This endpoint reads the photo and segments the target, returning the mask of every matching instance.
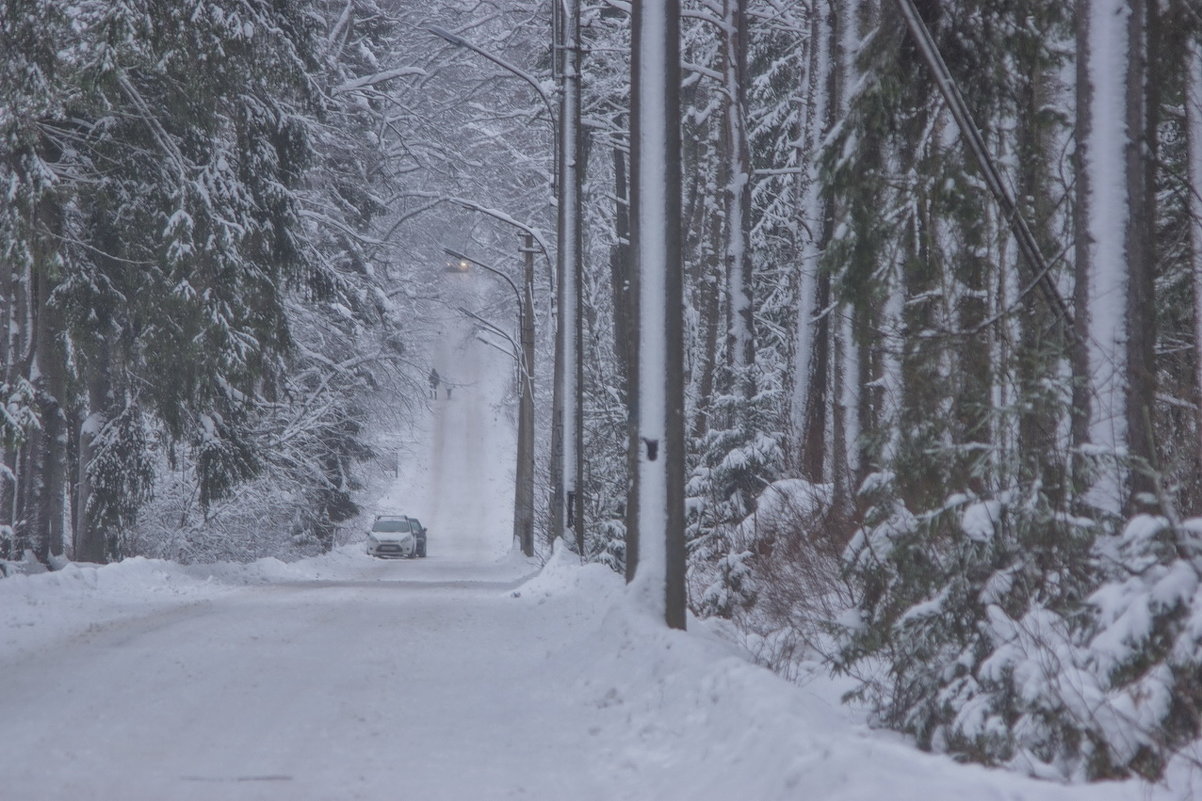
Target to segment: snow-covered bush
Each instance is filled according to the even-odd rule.
[[[1202,518],[1175,524],[1162,517],[1138,516],[1131,520],[1118,538],[1101,539],[1096,550],[1105,580],[1087,599],[1094,614],[1085,645],[1086,666],[1096,675],[1107,693],[1107,711],[1096,715],[1109,752],[1105,758],[1120,770],[1128,768],[1147,775],[1159,775],[1167,755],[1199,736],[1202,723],[1202,591]]]
[[[870,703],[880,723],[910,733],[922,747],[1058,778],[1107,778],[1135,773],[1157,778],[1173,752],[1199,736],[1202,660],[1202,597],[1199,593],[1198,538],[1202,520],[1174,527],[1164,518],[1136,517],[1119,536],[1098,536],[1099,524],[1055,513],[1035,497],[1011,493],[987,499],[958,495],[934,512],[914,516],[893,498],[886,475],[867,485],[868,514],[845,553],[847,571],[863,594],[839,620],[841,649],[836,665],[863,679],[857,694]]]
[[[689,576],[694,604],[702,613],[734,619],[744,637],[744,642],[755,658],[783,675],[793,675],[801,663],[814,661],[818,654],[829,651],[828,623],[850,600],[848,588],[842,581],[840,557],[846,520],[833,504],[833,486],[816,485],[802,479],[780,479],[767,486],[755,499],[754,511],[727,531],[728,553],[712,561],[695,563]],[[699,564],[714,566],[705,572],[697,568]]]

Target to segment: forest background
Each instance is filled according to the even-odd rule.
[[[689,600],[695,614],[731,617],[761,661],[786,675],[816,653],[856,678],[879,723],[907,732],[923,747],[1055,778],[1159,777],[1169,759],[1198,740],[1202,706],[1202,17],[1190,0],[930,0],[915,3],[1046,263],[1032,270],[892,0],[684,2],[681,33]],[[190,561],[329,549],[357,516],[356,492],[404,451],[395,434],[426,398],[423,344],[449,246],[518,274],[520,232],[539,245],[537,397],[539,530],[548,531],[550,341],[555,311],[543,256],[554,251],[555,112],[545,100],[564,82],[552,36],[566,18],[540,2],[422,4],[376,0],[4,0],[0,10],[0,329],[3,465],[0,469],[0,559],[105,561],[140,554]],[[626,411],[633,364],[628,204],[630,6],[610,0],[580,8],[583,203],[584,557],[624,570],[630,468]],[[476,314],[482,327],[509,328],[517,311],[505,286]],[[434,26],[470,41],[476,51],[431,33]]]

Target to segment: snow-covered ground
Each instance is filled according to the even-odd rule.
[[[245,566],[186,567],[139,559],[101,568],[86,567],[0,581],[0,670],[4,699],[0,741],[5,757],[0,789],[2,799],[431,799],[920,799],[1128,799],[1190,796],[1133,784],[1066,788],[920,754],[902,741],[854,723],[825,679],[798,688],[755,666],[701,623],[686,634],[667,631],[630,606],[619,578],[600,566],[581,567],[561,553],[534,579],[521,583],[529,566],[512,557],[494,563],[438,559],[382,563],[350,544],[327,556],[287,565],[269,559]]]
[[[139,559],[104,567],[78,567],[0,581],[0,793],[3,801],[228,799],[633,800],[920,799],[924,801],[1185,798],[1191,789],[1122,784],[1064,787],[924,755],[894,736],[869,730],[838,702],[839,685],[823,678],[795,686],[752,664],[714,628],[692,620],[689,633],[670,632],[632,606],[620,578],[601,566],[582,567],[560,552],[542,570],[510,552],[510,432],[504,415],[493,411],[509,369],[501,355],[458,335],[442,345],[440,373],[457,383],[452,399],[432,402],[425,437],[378,507],[420,516],[430,529],[430,558],[395,562],[373,561],[356,542],[313,560],[191,566]]]

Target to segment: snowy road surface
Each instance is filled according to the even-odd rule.
[[[584,746],[588,734],[554,726],[555,691],[533,667],[529,648],[543,647],[546,611],[535,606],[521,609],[506,593],[522,566],[466,574],[446,566],[421,573],[424,581],[386,580],[379,564],[359,564],[358,554],[343,554],[347,566],[331,580],[280,582],[120,620],[48,645],[30,657],[0,662],[6,700],[0,734],[8,765],[27,766],[0,781],[0,797],[8,799],[337,798],[483,798],[494,788],[548,798],[569,790],[569,776],[559,768],[559,748]],[[394,580],[416,571],[407,563],[383,566]]]
[[[673,800],[772,799],[975,801],[1142,799],[1142,789],[1134,784],[1067,788],[919,754],[903,742],[853,724],[824,681],[800,689],[749,663],[700,624],[687,634],[669,632],[627,607],[620,580],[603,567],[580,567],[559,556],[538,578],[517,587],[524,563],[439,560],[375,563],[352,545],[324,557],[286,566],[271,559],[247,566],[192,568],[140,559],[102,568],[79,568],[0,581],[0,680],[2,686],[0,799],[7,801],[80,801],[383,799],[478,801],[489,799]],[[1189,797],[1154,788],[1149,797]]]
[[[469,338],[447,338],[436,351],[440,373],[456,383],[453,399],[433,401],[416,449],[377,508],[420,516],[430,529],[430,558],[397,562],[372,561],[357,542],[307,561],[191,566],[137,559],[103,567],[77,567],[0,582],[0,801],[310,801],[330,800],[727,801],[920,799],[924,801],[1098,801],[1188,797],[1187,792],[1127,785],[1061,787],[919,754],[894,736],[869,731],[837,702],[839,687],[823,679],[798,688],[755,666],[710,628],[694,621],[688,634],[668,631],[629,606],[620,578],[602,566],[581,567],[561,553],[535,579],[522,583],[536,567],[510,553],[512,427],[496,408],[511,367]]]

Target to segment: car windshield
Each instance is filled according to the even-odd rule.
[[[371,529],[376,532],[393,533],[410,532],[410,522],[406,519],[377,519]]]

